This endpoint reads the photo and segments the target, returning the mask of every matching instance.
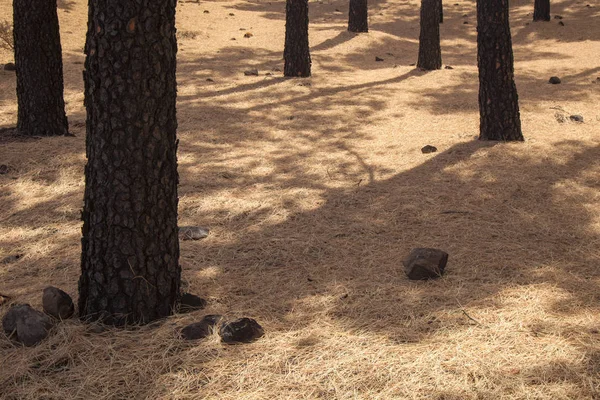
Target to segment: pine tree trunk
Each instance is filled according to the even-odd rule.
[[[417,67],[426,70],[433,70],[440,69],[442,65],[439,26],[439,0],[421,0],[420,24],[419,53]]]
[[[68,127],[63,94],[63,75],[62,56],[56,0],[13,0],[13,23],[15,59],[17,82],[18,116],[17,129],[21,134],[35,136],[68,135]]]
[[[286,0],[286,27],[284,57],[285,61],[284,68],[284,76],[289,77],[309,77],[311,74],[311,61],[309,49],[308,32],[308,0]]]
[[[87,136],[86,149],[88,161],[85,170],[86,184],[84,198],[81,274],[79,285],[79,307],[81,319],[100,320],[118,326],[130,323],[145,323],[170,315],[178,299],[180,283],[179,248],[177,221],[177,199],[176,76],[175,0],[89,0],[89,15],[84,78],[87,115]]]
[[[349,0],[349,12],[348,31],[353,32],[368,32],[368,0]]]
[[[443,0],[439,0],[440,17],[440,23],[442,23],[444,22],[443,5]]]
[[[550,0],[535,0],[534,5],[534,10],[533,21],[550,21]]]
[[[480,117],[480,140],[489,140],[519,141],[523,140],[520,118],[517,92],[514,77],[512,42],[509,23],[509,7],[508,0],[477,0],[478,38],[479,97]]]

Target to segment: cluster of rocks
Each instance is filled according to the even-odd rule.
[[[227,344],[244,343],[249,343],[258,339],[264,335],[264,330],[253,318],[243,318],[227,321],[222,315],[206,315],[199,321],[188,325],[182,328],[180,332],[181,338],[185,340],[199,340],[207,337],[217,330],[222,342]],[[179,310],[180,313],[186,313],[200,310],[206,307],[207,302],[203,299],[195,295],[189,293],[185,293],[181,296]]]
[[[18,304],[11,307],[2,320],[2,327],[6,335],[17,342],[29,347],[37,344],[47,337],[49,332],[56,322],[73,317],[74,311],[74,305],[70,296],[60,289],[53,287],[48,287],[43,290],[42,301],[43,312],[38,311],[28,304]]]

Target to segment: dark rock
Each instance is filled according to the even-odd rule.
[[[185,327],[181,331],[181,337],[185,340],[195,340],[204,338],[210,335],[213,329],[217,324],[222,317],[219,315],[207,315],[199,322],[191,324]]]
[[[206,14],[210,13],[210,11],[208,10],[204,10],[203,13]]]
[[[446,64],[445,69],[450,70],[454,69],[452,66],[448,65],[447,66]]]
[[[563,21],[559,21],[558,25],[562,26],[566,26],[565,25]]]
[[[229,13],[229,16],[235,16],[235,14],[233,13]]]
[[[204,227],[196,226],[180,226],[179,229],[179,238],[182,240],[199,240],[205,238],[209,235],[209,229]]]
[[[234,38],[231,38],[232,39],[229,39],[233,41],[238,39]]]
[[[74,313],[74,304],[71,297],[65,292],[55,287],[50,286],[45,288],[43,292],[42,301],[43,309],[46,314],[58,319],[69,319]]]
[[[244,38],[250,38],[254,35],[250,32],[248,32],[244,34]]]
[[[200,310],[206,307],[207,303],[206,301],[198,296],[189,293],[185,293],[181,295],[180,301],[179,312],[184,313]]]
[[[556,15],[555,14],[554,19],[558,19],[561,20],[564,18],[560,15]]]
[[[219,335],[224,343],[251,343],[264,335],[264,330],[254,319],[248,318],[241,318],[225,324],[219,329]]]
[[[423,154],[427,154],[437,152],[437,148],[435,146],[427,145],[421,149],[421,150]]]
[[[12,337],[17,341],[28,347],[36,345],[48,336],[48,333],[52,326],[52,323],[49,317],[41,312],[34,309],[27,304],[12,306],[2,320],[3,329],[7,336]]]
[[[16,65],[13,63],[6,63],[4,66],[4,70],[7,71],[16,71]]]
[[[250,70],[244,71],[244,75],[247,76],[258,76],[259,74],[258,70],[256,69],[252,69],[254,70]]]
[[[410,280],[421,280],[434,279],[443,275],[448,259],[448,253],[438,249],[428,248],[417,248],[412,250],[408,257],[407,256],[403,262],[406,274]]]
[[[561,83],[561,79],[559,77],[553,76],[549,79],[549,83],[554,84],[559,84]]]
[[[3,164],[1,165],[0,166],[0,175],[6,174],[10,171],[10,167],[7,165]]]
[[[376,55],[375,59],[376,62],[380,62],[385,60],[384,59],[377,56]]]
[[[569,118],[570,120],[574,122],[583,123],[584,121],[584,120],[583,116],[579,115],[571,115]]]

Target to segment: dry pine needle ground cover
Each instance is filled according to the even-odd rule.
[[[59,325],[50,338],[36,348],[18,348],[0,336],[0,397],[7,399],[188,398],[233,399],[600,399],[600,109],[600,84],[593,83],[600,75],[600,4],[596,1],[552,1],[553,13],[563,15],[563,22],[530,23],[533,1],[511,1],[511,20],[525,144],[492,144],[473,140],[478,132],[475,1],[445,1],[445,21],[441,28],[444,63],[455,68],[426,73],[414,70],[418,46],[418,0],[371,1],[369,35],[356,35],[346,32],[346,0],[310,1],[313,78],[287,81],[273,68],[282,68],[284,1],[179,1],[179,53],[180,223],[211,227],[211,235],[202,242],[181,242],[185,289],[209,299],[208,313],[254,317],[265,327],[266,336],[250,346],[224,346],[214,337],[196,344],[177,339],[177,328],[200,319],[205,312],[174,316],[162,324],[131,331],[110,330],[96,335],[75,320]],[[72,137],[0,142],[0,162],[11,168],[0,177],[0,258],[23,253],[18,260],[0,265],[0,292],[40,307],[42,289],[51,283],[76,296],[79,265],[85,131],[81,73],[87,13],[85,0],[58,1],[65,66],[65,94]],[[446,277],[436,282],[409,282],[402,273],[401,260],[412,247],[435,246],[451,253]],[[15,73],[0,70],[0,128],[16,124]],[[584,115],[584,124],[556,121],[564,113]],[[10,20],[11,1],[0,0],[0,16]],[[440,151],[425,155],[419,149],[429,143]],[[563,78],[561,86],[546,83],[553,74]],[[258,68],[259,77],[244,77],[243,70]],[[10,53],[2,51],[0,62],[13,61]]]

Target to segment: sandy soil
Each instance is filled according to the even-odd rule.
[[[175,316],[157,327],[92,334],[75,320],[60,325],[43,345],[22,350],[0,336],[0,397],[5,399],[188,398],[253,399],[600,399],[600,114],[600,2],[553,0],[552,15],[561,14],[564,22],[530,23],[533,1],[512,0],[511,19],[524,144],[478,143],[475,1],[445,1],[445,22],[441,28],[443,61],[454,68],[427,73],[415,70],[418,46],[418,0],[371,1],[369,34],[354,35],[345,31],[347,2],[341,0],[310,2],[313,78],[288,80],[281,78],[284,24],[284,1],[180,1],[177,17],[179,35],[180,224],[209,226],[212,235],[200,242],[181,242],[185,289],[209,299],[207,311]],[[0,142],[0,164],[10,165],[10,172],[0,176],[0,258],[22,253],[21,259],[0,265],[0,292],[40,307],[42,289],[51,283],[77,296],[85,137],[82,71],[87,1],[61,0],[59,5],[65,74],[65,97],[72,136],[21,142]],[[222,346],[216,336],[198,344],[180,341],[177,328],[200,319],[206,313],[254,317],[264,326],[267,336],[252,345]],[[403,275],[401,260],[413,247],[436,246],[451,253],[446,276],[437,282],[409,282]],[[16,124],[15,76],[0,70],[0,128]],[[557,115],[582,114],[585,123],[557,122]],[[11,1],[0,0],[0,19],[10,19]],[[421,155],[421,146],[437,145],[438,153]],[[553,74],[563,78],[561,86],[546,83]],[[260,77],[243,76],[248,68],[258,68]],[[0,63],[12,61],[10,53],[0,50]]]

